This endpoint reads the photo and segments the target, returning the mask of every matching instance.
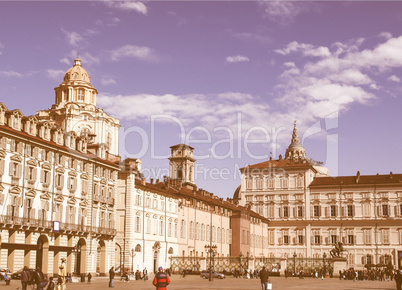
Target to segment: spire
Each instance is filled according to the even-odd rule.
[[[305,154],[305,150],[303,147],[300,143],[299,137],[296,125],[296,119],[294,122],[294,127],[292,135],[291,143],[286,151],[285,159],[291,160],[294,161],[299,161],[307,159],[306,152]]]
[[[80,66],[81,68],[81,61],[79,57],[78,58],[78,54],[77,53],[77,57],[74,61],[74,68],[76,66]]]

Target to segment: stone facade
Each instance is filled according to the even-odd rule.
[[[286,151],[285,159],[280,156],[278,160],[272,160],[249,166],[241,169],[242,179],[241,185],[234,194],[234,200],[269,219],[268,236],[269,256],[284,258],[292,257],[295,252],[298,257],[318,258],[323,257],[324,253],[328,256],[335,243],[340,241],[344,244],[348,266],[361,269],[367,264],[386,264],[390,261],[396,266],[398,251],[402,251],[402,229],[401,225],[402,197],[402,175],[398,174],[367,176],[356,176],[328,177],[328,170],[319,163],[307,158],[306,152],[299,142],[298,134],[295,123],[291,143]]]
[[[92,120],[92,124],[97,123],[96,128],[103,119],[94,116],[101,113],[106,119],[107,115],[95,108],[96,90],[90,85],[88,76],[77,58],[74,67],[67,72],[63,82],[56,90],[56,103],[51,109],[39,112],[33,116],[24,116],[20,110],[8,110],[4,104],[0,104],[0,211],[1,240],[0,261],[12,271],[21,269],[25,265],[31,268],[40,266],[45,274],[57,274],[61,257],[67,258],[67,272],[86,273],[91,272],[105,274],[110,266],[114,264],[114,245],[112,241],[116,233],[115,226],[115,192],[119,157],[108,151],[118,147],[117,137],[110,146],[105,146],[95,141],[103,141],[97,134],[100,130],[83,133],[82,128],[74,125],[73,119]],[[68,98],[60,100],[60,91],[69,90]],[[113,128],[119,128],[118,121],[112,118],[108,120]],[[81,90],[85,91],[85,99],[81,98]],[[73,97],[76,92],[77,98]]]

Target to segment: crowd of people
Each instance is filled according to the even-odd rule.
[[[362,270],[358,270],[350,269],[339,270],[339,279],[341,280],[370,281],[393,281],[398,271],[396,270],[385,269],[373,268],[374,269]]]

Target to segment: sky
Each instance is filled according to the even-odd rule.
[[[295,120],[308,157],[328,167],[331,176],[354,175],[359,170],[362,175],[401,173],[401,149],[402,37],[402,2],[390,1],[149,1],[142,2],[125,1],[0,1],[0,100],[10,109],[20,108],[25,116],[50,107],[54,102],[54,89],[62,82],[64,74],[73,64],[78,53],[91,78],[91,83],[98,91],[97,105],[121,121],[119,153],[124,158],[141,158],[144,177],[160,179],[169,174],[170,146],[185,143],[193,147],[196,161],[195,176],[197,186],[224,198],[231,197],[240,183],[239,168],[284,155],[290,141]]]

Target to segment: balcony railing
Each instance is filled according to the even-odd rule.
[[[42,220],[38,219],[21,217],[14,216],[0,215],[0,225],[8,225],[25,227],[29,227],[42,228],[46,231],[53,231],[53,221]],[[74,224],[70,223],[66,223],[60,222],[60,231],[73,232],[89,233],[105,235],[115,236],[118,231],[114,228],[96,227],[92,227],[88,225]]]

